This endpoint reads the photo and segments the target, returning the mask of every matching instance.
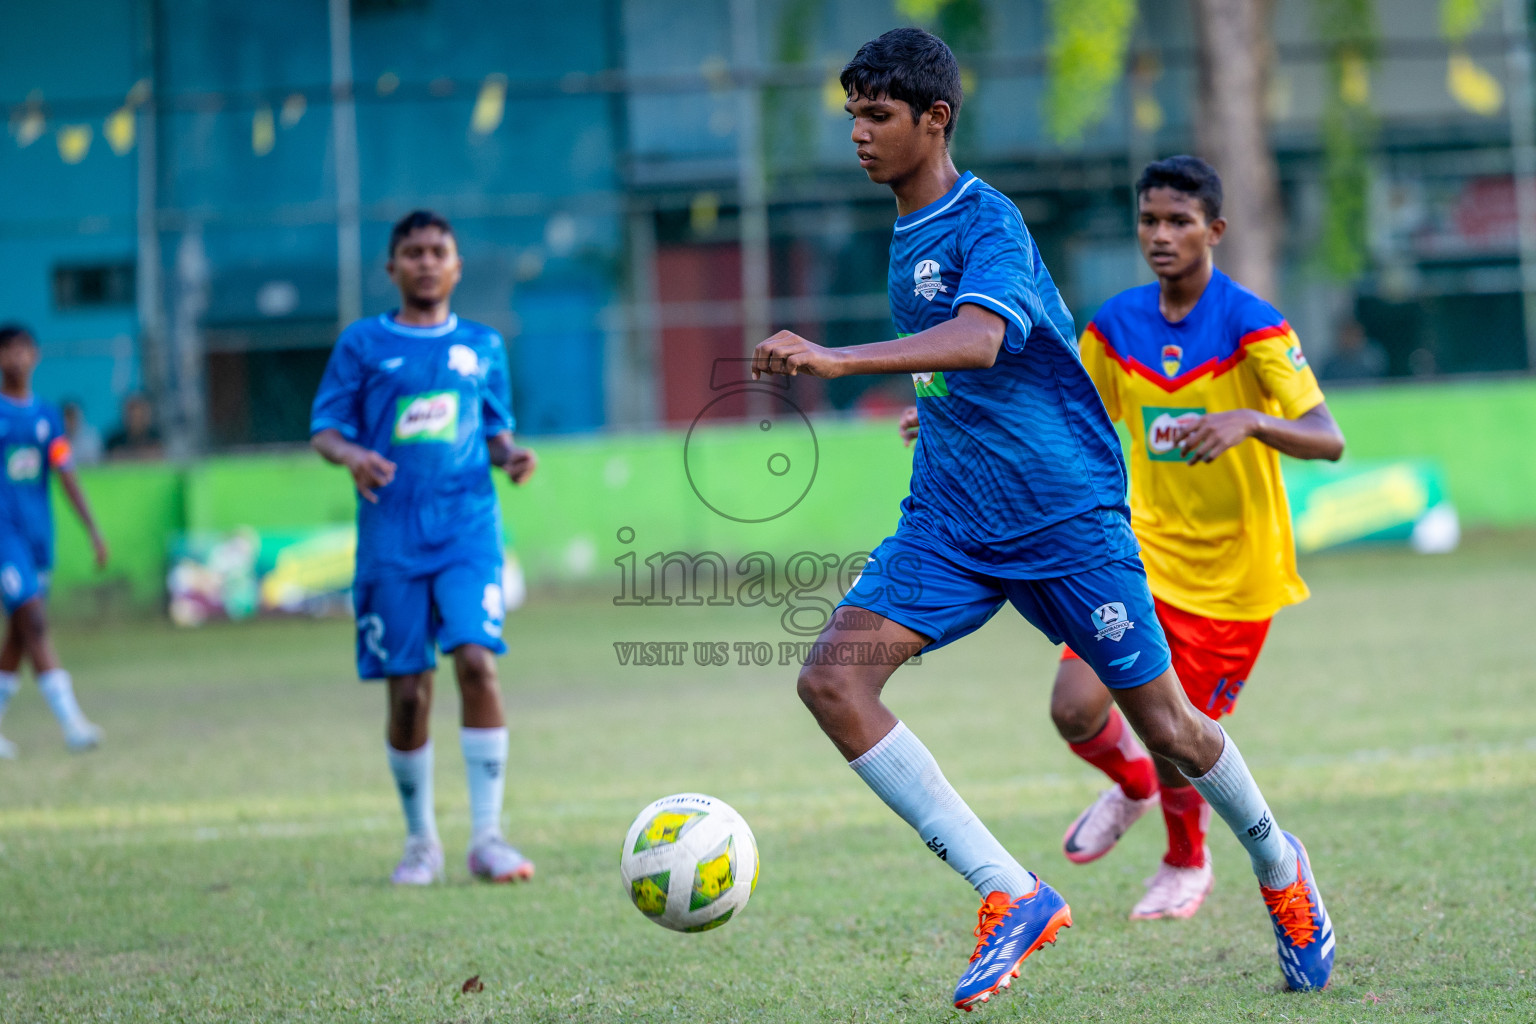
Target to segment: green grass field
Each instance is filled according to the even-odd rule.
[[[383,693],[352,681],[349,623],[260,623],[183,632],[146,624],[62,630],[59,641],[88,712],[109,731],[106,747],[89,756],[68,756],[35,689],[19,694],[3,724],[23,758],[0,764],[0,1021],[924,1021],[956,1019],[947,998],[973,943],[975,897],[844,767],[793,696],[793,668],[620,668],[615,640],[782,640],[774,613],[741,609],[626,609],[601,598],[538,600],[510,621],[514,652],[502,662],[513,736],[508,832],[540,866],[532,885],[492,888],[470,884],[462,860],[468,825],[451,687],[436,716],[439,815],[450,857],[448,886],[401,892],[386,884],[402,831],[381,748]],[[1103,862],[1075,868],[1059,852],[1060,833],[1101,784],[1055,737],[1045,714],[1054,651],[1009,611],[971,639],[896,675],[887,699],[937,754],[952,780],[1009,847],[1068,896],[1077,925],[1028,963],[1019,983],[968,1021],[1531,1021],[1536,1019],[1536,651],[1529,615],[1536,604],[1536,534],[1474,536],[1455,556],[1355,551],[1306,563],[1315,598],[1281,616],[1231,727],[1284,826],[1307,839],[1340,939],[1333,987],[1322,994],[1282,994],[1268,925],[1240,847],[1223,831],[1213,834],[1218,887],[1194,921],[1132,924],[1124,918],[1161,851],[1159,822],[1149,817]],[[696,937],[665,933],[633,911],[617,881],[618,847],[631,816],[655,796],[696,788],[729,800],[753,823],[764,863],[752,905],[728,927]],[[460,993],[474,974],[485,990]]]

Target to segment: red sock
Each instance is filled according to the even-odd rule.
[[[1127,728],[1117,708],[1111,707],[1107,724],[1098,734],[1085,742],[1069,744],[1072,751],[1102,771],[1120,785],[1127,797],[1137,800],[1144,799],[1157,793],[1159,787],[1153,762],[1132,731]]]
[[[1191,785],[1177,788],[1162,788],[1161,801],[1169,839],[1169,849],[1163,860],[1170,866],[1187,868],[1203,866],[1206,854],[1205,843],[1211,812],[1210,806]]]

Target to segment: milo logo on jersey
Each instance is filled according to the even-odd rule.
[[[1187,408],[1142,406],[1146,449],[1150,460],[1169,462],[1183,461],[1183,456],[1176,442],[1179,431],[1207,413],[1204,408]]]
[[[11,481],[23,483],[37,480],[41,474],[42,460],[41,450],[34,446],[11,446],[6,449],[5,456],[6,475]]]
[[[942,371],[924,373],[912,373],[916,396],[920,398],[927,397],[946,397],[950,394]]]
[[[454,443],[457,438],[460,397],[458,391],[440,391],[397,399],[397,408],[392,441],[397,444],[435,442]]]
[[[917,398],[927,398],[948,397],[950,393],[942,370],[920,373],[912,373]],[[900,332],[897,337],[910,337],[912,332]]]

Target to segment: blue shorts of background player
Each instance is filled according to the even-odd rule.
[[[1086,571],[1051,579],[1016,579],[985,575],[954,561],[917,531],[906,530],[886,539],[872,553],[868,565],[841,603],[872,611],[929,639],[924,652],[938,649],[982,627],[1007,601],[1055,644],[1066,642],[1088,662],[1109,688],[1126,689],[1142,686],[1165,672],[1171,664],[1170,650],[1157,618],[1140,558],[1132,555]]]
[[[453,564],[435,574],[405,579],[387,579],[357,584],[354,589],[357,629],[356,643],[358,674],[363,680],[378,680],[429,671],[436,666],[435,649],[449,653],[466,644],[476,644],[499,656],[507,651],[502,635],[505,612],[501,561],[480,560]]]
[[[8,527],[0,530],[0,599],[8,616],[34,597],[47,592],[50,563],[47,550],[39,553],[33,543]]]

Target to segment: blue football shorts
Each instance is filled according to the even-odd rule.
[[[949,558],[938,544],[913,531],[900,531],[880,544],[841,603],[873,612],[929,638],[923,652],[934,651],[982,627],[1006,601],[1055,644],[1068,643],[1110,688],[1125,689],[1144,685],[1171,667],[1170,649],[1158,620],[1141,561],[1134,555],[1071,575],[1045,579],[1014,579],[982,574]]]
[[[0,601],[8,615],[34,597],[47,592],[49,572],[49,563],[46,557],[39,557],[37,546],[24,536],[18,534],[7,524],[0,524]]]
[[[353,592],[357,625],[356,654],[359,678],[375,680],[427,671],[436,666],[435,647],[447,653],[467,644],[477,644],[500,656],[507,651],[502,635],[505,610],[500,559],[457,563],[431,575],[402,579],[387,579],[355,584]]]

